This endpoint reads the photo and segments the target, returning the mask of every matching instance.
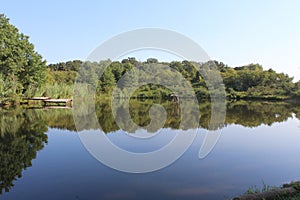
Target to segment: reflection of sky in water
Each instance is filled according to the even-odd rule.
[[[197,131],[195,130],[187,130],[189,131],[176,130],[169,128],[163,128],[154,133],[148,133],[146,130],[142,129],[137,130],[135,133],[126,133],[126,134],[122,131],[120,130],[113,133],[111,133],[107,135],[111,142],[121,148],[128,151],[139,153],[144,153],[158,150],[171,142],[176,136],[179,132],[183,133],[184,134],[188,134],[192,131]],[[142,135],[145,137],[146,134],[149,138],[138,138],[133,136],[135,135]]]
[[[10,192],[2,195],[2,199],[175,199],[225,199],[244,192],[251,186],[262,186],[263,182],[269,185],[279,185],[286,181],[296,180],[299,176],[300,160],[298,154],[300,150],[300,137],[299,120],[290,118],[286,122],[274,123],[271,127],[264,125],[254,128],[246,128],[239,125],[229,125],[222,130],[222,134],[218,143],[210,154],[203,160],[198,159],[198,153],[204,137],[201,130],[193,144],[182,157],[170,166],[162,170],[146,174],[129,174],[113,170],[103,165],[96,160],[85,150],[78,137],[74,132],[52,129],[48,130],[49,142],[44,149],[38,152],[37,159],[33,160],[33,166],[23,172],[23,177],[15,181],[15,185]],[[144,139],[130,141],[130,136],[116,132],[107,135],[111,141],[121,147],[130,151],[145,152],[154,150],[163,146],[175,136],[171,129],[162,129],[160,133],[152,137],[150,142]]]

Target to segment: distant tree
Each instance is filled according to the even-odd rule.
[[[82,65],[83,62],[79,60],[73,60],[75,61],[70,61],[66,62],[66,66],[67,70],[74,71],[78,71]]]
[[[296,82],[294,87],[293,90],[293,95],[299,97],[300,97],[300,81]]]
[[[79,71],[80,67],[82,66],[83,62],[79,60],[75,60],[73,61],[61,62],[54,64],[50,64],[46,67],[54,71]]]
[[[155,58],[148,58],[146,62],[147,63],[158,63],[158,60]]]
[[[0,14],[0,72],[3,74],[3,78],[7,81],[11,81],[19,83],[19,93],[25,93],[28,88],[31,87],[37,88],[43,85],[45,80],[46,75],[45,74],[46,62],[42,60],[42,57],[34,49],[34,45],[29,42],[29,37],[19,32],[17,28],[9,23],[9,19],[2,14]]]
[[[111,68],[106,68],[106,69],[100,78],[100,85],[101,89],[105,92],[108,92],[112,89],[116,82],[114,76],[114,75],[111,70]]]
[[[110,66],[111,70],[114,75],[116,81],[118,81],[122,76],[124,68],[123,67],[121,63],[117,61],[113,62],[110,64]]]
[[[123,64],[128,63],[132,64],[133,66],[137,66],[139,63],[136,59],[135,57],[130,57],[126,59],[123,59],[122,62]]]
[[[89,84],[94,87],[96,87],[98,83],[98,76],[96,72],[97,71],[98,63],[94,62],[92,62],[86,61],[88,62],[84,62],[81,67],[78,74],[76,82],[77,81],[79,83],[84,83]]]
[[[190,81],[195,81],[199,79],[197,76],[197,73],[198,71],[192,63],[186,60],[182,61],[182,63],[183,67],[187,73],[184,74],[186,74],[186,78]]]

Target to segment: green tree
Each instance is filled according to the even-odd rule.
[[[46,62],[42,60],[41,55],[34,51],[34,45],[29,42],[29,37],[19,32],[17,28],[9,23],[9,19],[2,14],[0,14],[0,73],[2,73],[5,79],[9,77],[14,77],[14,81],[20,82],[21,88],[20,93],[25,93],[28,88],[31,87],[37,88],[43,85],[45,80],[45,74]]]
[[[110,67],[112,72],[114,75],[116,81],[117,81],[121,78],[123,74],[123,69],[124,71],[123,67],[121,63],[117,61],[113,62],[112,62],[109,67]]]
[[[158,60],[155,58],[148,58],[146,62],[147,63],[158,63]]]
[[[114,75],[109,67],[108,66],[100,78],[100,86],[102,90],[102,91],[106,92],[110,92],[114,85],[115,85],[116,81],[114,77]]]

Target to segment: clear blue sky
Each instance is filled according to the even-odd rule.
[[[164,0],[140,1],[126,0],[128,1],[107,0],[103,1],[99,0],[72,1],[66,0],[45,0],[41,1],[0,0],[0,12],[5,14],[19,30],[29,36],[37,51],[50,63],[78,59],[84,60],[92,50],[111,37],[125,31],[146,27],[164,28],[176,31],[189,37],[198,43],[208,54],[212,58],[233,66],[252,63],[261,63],[265,69],[272,68],[279,72],[283,72],[295,77],[296,81],[300,79],[300,1],[259,0],[239,1],[227,0],[221,1],[170,1]]]

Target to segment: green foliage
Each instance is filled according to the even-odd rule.
[[[49,64],[47,67],[53,71],[79,71],[80,68],[83,62],[79,60],[73,60],[75,61],[62,62],[54,64]]]
[[[38,53],[34,51],[34,46],[29,41],[29,37],[19,32],[17,28],[9,23],[9,19],[2,14],[0,14],[0,74],[2,74],[2,78],[7,83],[6,87],[12,87],[11,91],[6,92],[0,94],[0,96],[4,96],[8,97],[12,95],[18,95],[26,92],[29,87],[33,87],[37,88],[43,85],[45,80],[45,73],[46,63]]]
[[[262,186],[263,187],[259,188],[256,186],[252,186],[247,190],[246,194],[254,194],[259,193],[266,192],[276,189],[278,189],[278,187],[272,186],[270,186],[266,184],[263,181]]]
[[[61,83],[66,84],[73,84],[75,81],[88,84],[97,88],[97,94],[102,94],[110,95],[113,89],[118,86],[121,90],[118,96],[119,97],[126,93],[128,88],[135,86],[138,83],[148,83],[149,74],[155,74],[160,67],[164,65],[179,73],[175,75],[171,72],[161,71],[159,76],[151,77],[154,82],[167,85],[178,79],[178,83],[174,84],[173,89],[180,91],[186,91],[185,86],[179,81],[183,77],[185,81],[191,85],[198,99],[208,99],[213,95],[221,94],[225,86],[227,98],[232,99],[256,98],[257,99],[284,99],[292,97],[300,97],[300,83],[293,83],[293,79],[282,73],[277,73],[273,70],[263,70],[262,65],[254,64],[232,68],[221,62],[211,61],[201,64],[184,60],[183,62],[174,61],[169,63],[161,62],[154,58],[150,58],[145,62],[139,62],[134,58],[123,59],[122,62],[106,60],[98,62],[92,62],[69,61],[65,63],[52,64],[48,66],[47,77],[48,79],[47,84]],[[150,83],[147,87],[143,87],[132,97],[151,98],[166,98],[172,93],[166,88],[155,86],[156,92],[153,91],[153,87]],[[144,66],[145,71],[136,70],[137,66]],[[224,82],[216,82],[216,77],[220,77]],[[185,92],[178,95],[187,95]],[[208,83],[207,79],[213,79]]]
[[[181,76],[192,87],[198,99],[206,99],[213,98],[218,95],[222,95],[222,90],[226,88],[227,98],[232,99],[254,98],[267,99],[284,99],[292,97],[300,97],[300,83],[293,83],[291,78],[285,74],[281,73],[277,73],[272,69],[264,71],[261,65],[253,64],[232,68],[221,62],[213,61],[209,61],[201,64],[185,60],[181,62],[175,61],[169,63],[165,62],[160,62],[154,58],[148,58],[146,62],[140,62],[132,57],[124,59],[120,62],[116,61],[105,60],[97,62],[83,62],[79,60],[49,64],[45,70],[45,64],[40,55],[35,52],[32,44],[28,42],[28,37],[20,33],[17,28],[9,24],[9,20],[4,15],[0,15],[0,26],[1,30],[0,41],[2,44],[0,54],[0,98],[13,97],[22,95],[25,97],[31,97],[37,95],[65,98],[64,97],[72,97],[71,87],[75,82],[89,85],[88,88],[96,92],[97,95],[110,95],[115,87],[118,86],[120,92],[117,96],[125,97],[129,87],[133,87],[140,83],[147,83],[149,74],[154,73],[163,65],[167,66],[178,73],[175,76],[174,73],[162,71],[159,76],[154,76],[152,81],[165,86],[177,79],[179,83],[174,83],[172,88],[149,85],[134,93],[134,98],[166,98],[171,94],[170,89],[176,90],[179,96],[193,95],[186,93],[186,86],[179,81]],[[136,66],[153,65],[144,72],[136,70]],[[216,82],[219,78],[222,78],[224,82],[220,81]]]
[[[21,94],[22,90],[23,87],[22,87],[21,83],[19,83],[16,77],[12,74],[11,74],[6,77],[4,77],[0,72],[0,98],[4,99],[7,97],[15,98],[16,97],[20,94]]]
[[[70,85],[74,84],[74,82],[76,78],[78,73],[75,71],[49,71],[47,69],[46,73],[47,75],[47,79],[46,83],[48,84],[61,83],[68,85]]]
[[[100,78],[100,82],[99,85],[102,91],[106,93],[111,93],[111,89],[114,87],[116,82],[114,74],[112,72],[111,68],[108,68],[108,69],[104,71],[104,72]]]
[[[294,87],[292,91],[292,95],[295,97],[296,97],[300,98],[300,81],[299,81],[297,82],[296,82]]]
[[[292,182],[288,184],[283,184],[282,186],[278,187],[270,186],[266,184],[263,181],[263,185],[262,188],[258,188],[257,186],[251,186],[246,192],[246,194],[256,194],[265,192],[269,192],[273,190],[279,190],[283,188],[292,187],[296,189],[297,191],[297,192],[292,194],[286,193],[280,194],[279,196],[278,192],[274,193],[273,197],[268,196],[270,197],[267,198],[271,198],[275,200],[298,200],[300,197],[299,182]]]
[[[227,68],[222,69],[221,73],[223,78],[224,83],[226,87],[227,95],[230,98],[253,98],[276,99],[284,99],[292,96],[295,85],[292,81],[294,79],[283,73],[277,73],[273,70],[268,70],[264,71],[260,65],[256,64],[251,64],[249,65],[240,67],[232,68],[227,67]]]
[[[67,88],[75,82],[87,84],[99,94],[110,94],[117,84],[122,90],[126,91],[126,88],[134,86],[139,82],[147,80],[145,73],[136,72],[136,67],[146,64],[155,66],[166,65],[172,69],[177,71],[186,81],[192,85],[196,95],[200,99],[214,97],[214,95],[221,94],[225,84],[228,99],[250,98],[283,99],[294,97],[300,97],[300,83],[293,83],[293,79],[282,73],[277,73],[272,69],[264,71],[261,65],[253,64],[232,68],[221,62],[213,61],[209,61],[201,64],[185,60],[181,62],[175,61],[169,63],[165,62],[160,62],[155,58],[148,58],[146,62],[139,62],[135,58],[130,57],[121,61],[122,62],[106,60],[98,62],[84,62],[77,60],[48,65],[46,70],[46,63],[38,53],[34,51],[34,46],[29,41],[29,37],[19,32],[17,28],[9,23],[9,19],[0,13],[0,98],[15,98],[19,96],[31,97],[45,88],[50,88],[50,91],[44,91],[54,96],[71,96]],[[151,99],[155,95],[163,98],[170,94],[167,90],[157,87],[158,91],[156,93],[150,92],[152,88],[148,86],[149,92],[144,89],[141,94],[136,95],[146,98],[149,93]],[[154,77],[155,81],[164,83],[179,79],[170,73],[163,72],[160,76]],[[215,82],[212,86],[210,81],[206,81],[215,77],[219,77],[219,71],[223,79],[223,83],[219,82]],[[181,95],[186,95],[184,85],[180,83],[174,85],[179,91],[183,91]],[[59,95],[52,93],[60,86],[62,90]]]
[[[35,96],[45,96],[53,98],[58,98],[56,99],[63,98],[70,98],[72,97],[74,88],[73,85],[68,85],[56,83],[53,85],[46,85],[46,87],[41,91],[37,91]]]

